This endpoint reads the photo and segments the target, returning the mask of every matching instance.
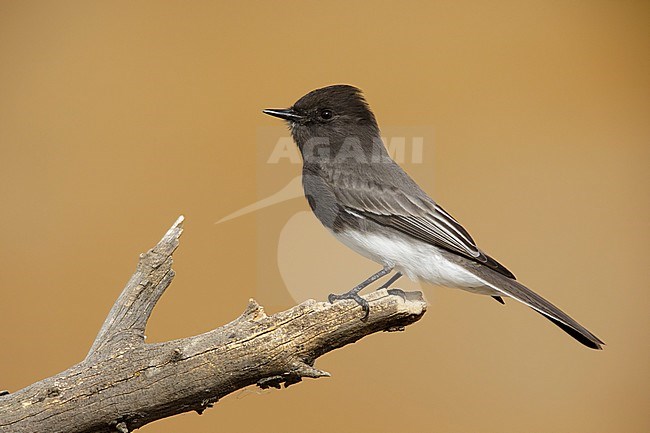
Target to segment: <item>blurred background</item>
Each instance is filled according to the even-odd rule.
[[[309,380],[285,390],[260,391],[252,388],[232,394],[201,416],[190,413],[155,422],[141,431],[245,432],[420,431],[463,432],[650,432],[650,293],[648,286],[650,115],[650,3],[642,0],[590,1],[281,2],[29,1],[0,2],[0,312],[0,388],[14,391],[82,361],[108,311],[136,266],[138,254],[152,247],[181,213],[187,218],[180,248],[175,255],[175,279],[155,310],[147,328],[148,342],[186,337],[212,329],[240,315],[250,297],[260,298],[269,313],[349,288],[378,268],[339,245],[314,221],[303,198],[288,199],[254,213],[216,224],[220,219],[279,190],[300,173],[300,165],[285,160],[270,166],[267,158],[287,130],[259,110],[287,106],[309,90],[338,82],[362,87],[382,126],[428,131],[421,163],[405,165],[414,178],[469,230],[482,247],[511,269],[520,279],[566,311],[608,343],[603,352],[590,351],[523,306],[438,287],[421,287],[431,306],[423,319],[402,333],[374,335],[319,359],[316,366],[332,373],[331,379]],[[419,287],[403,280],[402,288]]]

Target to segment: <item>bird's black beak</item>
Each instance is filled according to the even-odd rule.
[[[297,121],[303,118],[298,113],[291,108],[286,109],[267,109],[263,110],[263,113],[272,116],[280,118],[289,121]]]

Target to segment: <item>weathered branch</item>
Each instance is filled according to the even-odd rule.
[[[153,308],[173,279],[172,254],[177,247],[183,220],[181,216],[154,249],[141,256],[137,269],[110,312],[87,356],[82,362],[61,373],[31,385],[17,392],[0,396],[0,432],[67,432],[128,432],[155,420],[191,410],[201,413],[222,397],[238,389],[254,384],[264,388],[286,386],[299,382],[304,377],[319,378],[330,374],[313,367],[315,359],[327,352],[351,343],[374,332],[400,329],[420,319],[426,310],[426,304],[419,292],[406,293],[403,297],[388,294],[384,289],[365,296],[372,308],[368,321],[361,321],[362,311],[352,300],[333,304],[309,300],[286,311],[268,317],[253,299],[240,317],[221,327],[200,335],[162,343],[148,344],[144,342],[145,326]]]

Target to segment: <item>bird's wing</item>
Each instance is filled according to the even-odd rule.
[[[407,194],[401,188],[370,183],[344,185],[348,182],[336,182],[337,186],[332,186],[337,200],[343,207],[343,211],[369,219],[383,226],[389,227],[427,243],[460,255],[487,266],[505,276],[514,279],[514,275],[502,265],[479,249],[470,235],[452,216],[420,190],[415,194]]]

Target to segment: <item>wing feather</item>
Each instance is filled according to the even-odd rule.
[[[339,203],[347,211],[367,218],[381,225],[392,228],[427,243],[455,253],[485,265],[505,276],[514,279],[514,275],[502,265],[492,258],[481,251],[467,231],[452,216],[420,190],[418,196],[414,197],[395,187],[380,187],[376,184],[352,185],[337,181],[333,191]]]

